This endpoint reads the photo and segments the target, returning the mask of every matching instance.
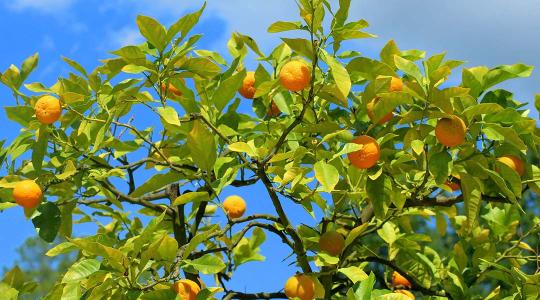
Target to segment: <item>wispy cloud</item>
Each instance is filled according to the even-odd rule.
[[[45,13],[50,14],[65,10],[71,6],[76,0],[14,0],[12,1],[2,1],[6,7],[12,10],[18,11],[29,10],[33,10],[41,13]]]
[[[108,35],[107,42],[110,46],[118,48],[129,45],[134,45],[143,42],[143,39],[139,32],[139,30],[135,27],[131,27],[127,26],[116,30],[110,31]]]

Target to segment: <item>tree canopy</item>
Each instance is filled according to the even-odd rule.
[[[50,86],[26,80],[38,64],[38,54],[30,56],[18,67],[12,64],[0,76],[1,82],[13,91],[14,105],[5,107],[6,116],[22,128],[14,140],[0,143],[0,162],[8,175],[0,179],[0,210],[23,208],[40,238],[51,244],[61,236],[65,241],[52,245],[46,256],[76,253],[76,260],[59,278],[44,299],[270,299],[274,298],[327,299],[535,299],[540,296],[539,218],[536,206],[540,185],[538,121],[528,116],[533,105],[521,102],[509,91],[497,87],[502,81],[529,76],[533,68],[524,64],[465,68],[462,61],[445,59],[445,53],[430,55],[421,50],[401,50],[392,39],[381,49],[379,57],[365,57],[347,41],[373,37],[365,20],[348,20],[350,0],[298,0],[299,20],[276,21],[267,32],[287,36],[267,54],[257,45],[256,38],[235,32],[227,43],[228,55],[196,47],[201,34],[191,32],[206,7],[182,17],[168,27],[147,16],[138,16],[136,22],[145,42],[116,49],[92,71],[66,57],[62,58],[73,70]],[[279,291],[235,291],[228,288],[239,265],[265,260],[261,253],[267,235],[276,235],[290,253],[297,270]],[[16,267],[0,283],[0,293],[10,299],[33,291],[36,285]],[[246,198],[220,196],[227,187],[245,188],[259,184],[266,193]],[[310,223],[298,223],[282,205],[291,202],[313,217]],[[73,232],[73,223],[94,222],[98,228],[94,236],[79,236]],[[264,214],[250,214],[250,201],[269,201],[275,209]],[[255,57],[258,67],[247,71],[246,60]],[[241,102],[251,103],[250,111],[238,109]],[[448,79],[453,73],[461,72],[460,82]],[[534,105],[540,111],[540,96]]]

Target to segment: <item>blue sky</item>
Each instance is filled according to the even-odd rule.
[[[432,54],[447,51],[449,58],[466,60],[468,66],[510,64],[520,62],[540,67],[540,41],[537,37],[540,30],[540,2],[533,0],[508,1],[502,0],[409,1],[395,0],[352,0],[351,19],[363,18],[371,22],[370,32],[380,35],[378,39],[348,43],[347,46],[368,56],[375,56],[388,39],[394,38],[402,49],[418,48]],[[0,0],[0,37],[2,41],[0,69],[4,70],[11,64],[20,65],[23,59],[36,52],[40,52],[40,65],[29,80],[53,84],[57,76],[66,75],[69,69],[60,58],[66,56],[79,62],[88,69],[94,68],[99,60],[110,56],[106,53],[125,45],[141,41],[135,22],[136,14],[152,15],[166,25],[170,24],[187,11],[193,11],[203,3],[199,0],[20,0]],[[253,36],[265,52],[278,43],[278,36],[266,34],[266,28],[275,20],[297,20],[297,10],[293,0],[209,0],[208,7],[199,24],[193,32],[205,34],[198,47],[223,53],[231,32],[236,31]],[[259,291],[274,291],[281,288],[284,281],[295,270],[282,261],[288,253],[277,239],[267,235],[271,240],[263,246],[263,254],[267,256],[266,263],[251,263],[241,267],[230,285],[236,290]],[[24,219],[22,210],[15,208],[0,214],[0,268],[11,264],[14,257],[14,249],[35,232],[31,222]],[[518,100],[532,102],[535,93],[540,93],[540,73],[536,69],[531,78],[512,81],[503,86],[514,92]],[[260,187],[239,191],[227,190],[223,196],[234,193],[244,195],[249,204],[250,212],[274,212],[269,201]],[[0,139],[12,139],[20,129],[0,113],[0,124],[4,125]],[[295,223],[310,222],[310,218],[306,213],[284,200],[287,210],[292,212]],[[3,105],[14,105],[15,101],[6,87],[0,85],[0,100]],[[91,228],[79,227],[78,234],[91,234]]]

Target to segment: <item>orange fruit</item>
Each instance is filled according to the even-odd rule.
[[[319,242],[319,246],[321,250],[333,256],[339,256],[342,252],[345,246],[345,240],[343,236],[339,233],[335,231],[327,231],[320,237]]]
[[[291,277],[286,281],[284,290],[287,297],[292,298],[296,297],[302,300],[313,300],[315,293],[315,284],[313,280],[308,275],[298,274]]]
[[[166,97],[180,97],[183,95],[182,92],[171,83],[166,84],[165,82],[162,82],[160,87],[161,89],[162,95],[164,95]],[[180,78],[181,82],[185,84],[185,82],[184,78]]]
[[[446,180],[445,185],[446,185],[453,191],[461,190],[460,189],[460,184],[456,182],[448,180]]]
[[[247,72],[245,77],[243,80],[242,86],[240,87],[239,92],[244,98],[249,99],[253,99],[256,92],[255,83],[255,72],[251,71]]]
[[[50,95],[45,95],[38,99],[36,103],[34,108],[35,110],[35,114],[40,123],[45,124],[51,124],[55,122],[60,118],[62,111],[61,103],[58,99]]]
[[[375,104],[380,100],[380,97],[375,97],[374,99],[367,103],[367,113],[371,121],[372,120],[375,118],[374,109]],[[378,121],[378,124],[383,124],[391,120],[393,116],[393,112],[391,111],[384,116]]]
[[[415,297],[413,293],[407,290],[395,290],[394,293],[401,294],[408,296],[410,299],[415,300]]]
[[[225,211],[229,218],[233,219],[241,217],[244,214],[246,210],[246,204],[244,200],[239,196],[234,195],[232,196],[227,197],[223,203],[223,207]]]
[[[32,180],[25,180],[16,183],[13,190],[13,197],[16,203],[21,206],[25,208],[30,209],[37,207],[41,202],[43,194],[41,189],[39,185]]]
[[[283,66],[279,74],[279,78],[282,86],[286,89],[292,91],[300,91],[306,88],[310,83],[311,79],[311,75],[310,68],[302,61],[295,60],[287,63]]]
[[[515,171],[521,176],[523,176],[525,172],[525,167],[523,162],[519,157],[512,155],[506,155],[498,158],[496,159],[500,162],[508,166]]]
[[[403,90],[403,82],[401,78],[396,77],[392,77],[391,79],[389,91],[392,92],[398,92]]]
[[[392,286],[395,287],[403,287],[408,288],[410,289],[412,285],[411,284],[407,279],[397,272],[395,270],[392,275]]]
[[[198,297],[197,296],[201,289],[197,283],[191,280],[185,279],[177,281],[172,285],[172,289],[184,300],[194,300]]]
[[[366,135],[362,135],[355,138],[352,142],[354,143],[363,145],[363,148],[357,151],[349,153],[348,157],[351,163],[356,167],[362,169],[366,169],[370,168],[376,164],[380,157],[380,148],[376,140],[371,137]]]
[[[269,108],[268,112],[268,116],[271,117],[275,117],[279,116],[281,112],[277,106],[274,101],[272,101]]]
[[[449,147],[453,147],[461,145],[465,141],[465,137],[467,129],[465,124],[463,120],[456,116],[449,116],[451,117],[439,119],[435,128],[435,134],[438,141],[443,145]]]

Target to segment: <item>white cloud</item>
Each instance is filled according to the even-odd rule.
[[[133,45],[141,43],[144,40],[140,34],[138,29],[133,27],[126,27],[128,26],[112,31],[108,34],[108,38],[107,40],[110,44],[110,46],[119,48],[128,45]]]
[[[59,11],[63,11],[72,5],[75,0],[14,0],[12,1],[4,1],[5,5],[10,9],[17,11],[28,10],[34,10],[43,13],[55,13]]]
[[[40,48],[44,50],[53,50],[56,48],[56,44],[52,37],[48,35],[44,35],[42,38],[41,45],[40,43]]]

